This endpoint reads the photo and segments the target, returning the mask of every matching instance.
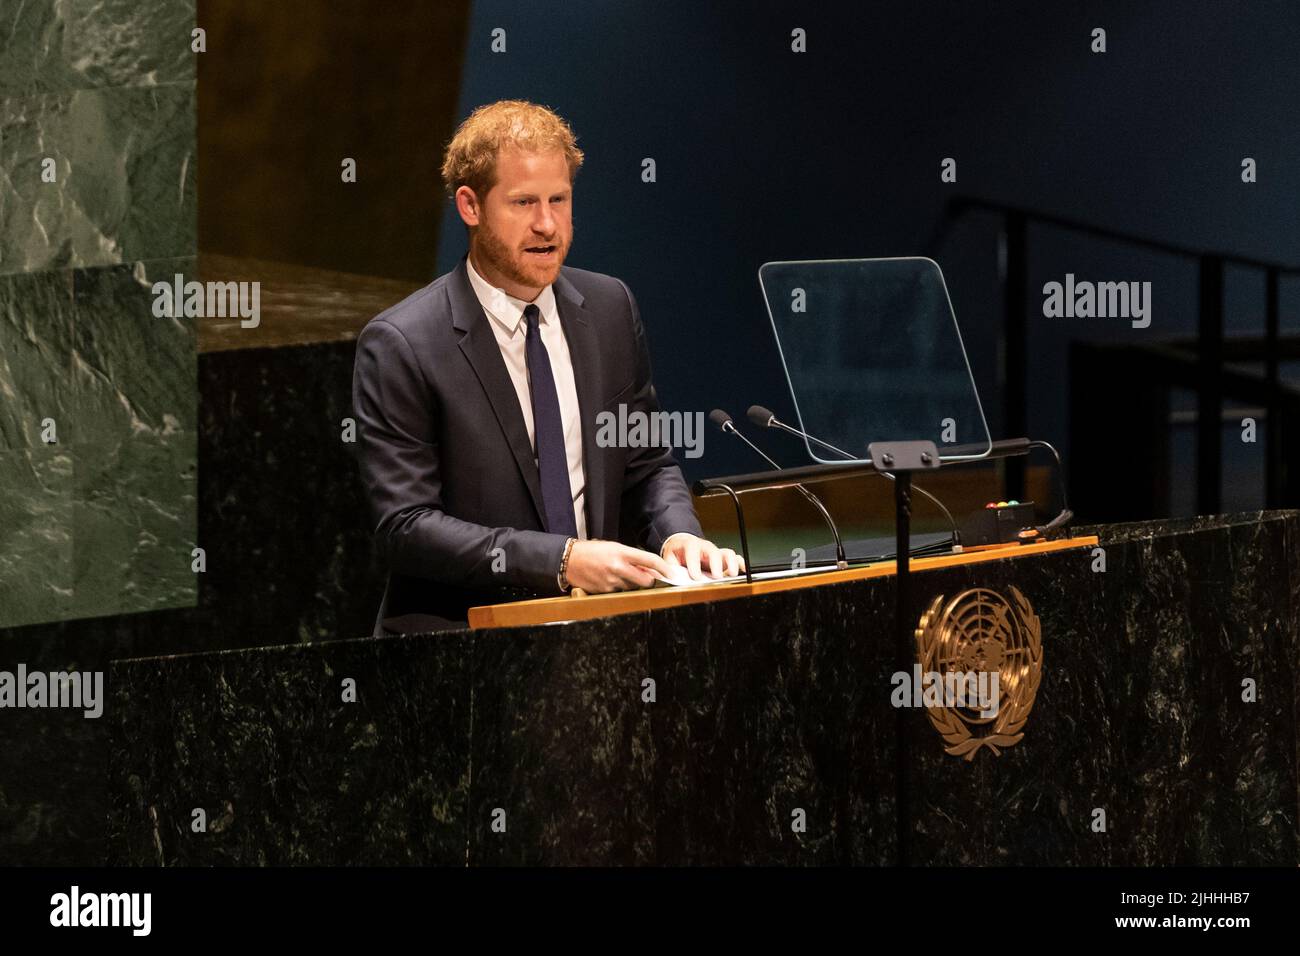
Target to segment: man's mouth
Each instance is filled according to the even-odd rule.
[[[540,245],[532,247],[526,247],[524,251],[528,254],[535,257],[544,259],[553,257],[556,252],[558,247],[554,244],[549,244],[545,245]]]

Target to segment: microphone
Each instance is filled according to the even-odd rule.
[[[759,405],[752,405],[748,410],[747,415],[751,422],[763,428],[776,428],[782,430],[828,449],[843,456],[849,460],[857,460],[856,456],[800,430],[781,422],[771,410]],[[926,497],[939,507],[950,523],[953,539],[953,552],[960,552],[962,548],[960,531],[951,513],[941,501],[913,481],[912,488]],[[896,480],[895,476],[886,472],[879,472],[891,481]]]
[[[847,460],[855,460],[859,457],[790,426],[780,421],[774,413],[762,406],[752,405],[748,410],[747,415],[751,422],[761,427],[774,427],[812,442],[844,456]]]
[[[837,566],[840,570],[847,568],[848,564],[840,535],[832,517],[819,498],[810,491],[802,484],[793,485],[819,512],[830,529],[834,539],[837,558]],[[781,470],[781,466],[735,428],[733,419],[727,412],[716,408],[708,414],[710,419],[722,432],[733,434],[740,439],[776,470]]]

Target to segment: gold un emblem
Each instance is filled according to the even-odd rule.
[[[996,716],[982,716],[973,700],[966,706],[930,706],[925,709],[930,721],[946,742],[945,752],[971,760],[985,746],[998,756],[1000,747],[1009,747],[1023,739],[1023,728],[1035,701],[1042,670],[1041,624],[1027,598],[1016,587],[1010,587],[1010,602],[998,592],[984,588],[967,589],[944,604],[944,595],[937,596],[923,615],[915,632],[920,670],[944,675],[995,671],[998,675],[998,703]]]

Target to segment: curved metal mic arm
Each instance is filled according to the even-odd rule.
[[[745,571],[746,582],[752,584],[751,561],[747,535],[742,506],[738,494],[727,484],[717,484],[714,489],[722,491],[729,495],[735,508],[738,526]],[[701,497],[710,496],[706,494]]]
[[[1059,452],[1052,444],[1044,440],[1032,440],[1028,443],[1030,448],[1044,448],[1051,452],[1055,460],[1056,468],[1061,499],[1061,511],[1050,521],[1036,529],[1042,538],[1049,539],[1054,531],[1069,524],[1073,519],[1074,515],[1068,504],[1068,496],[1063,466]]]
[[[795,486],[812,505],[819,511],[833,536],[837,559],[837,568],[841,570],[846,569],[848,565],[846,554],[838,529],[823,503],[803,485],[799,484]]]
[[[783,430],[788,433],[812,442],[845,457],[849,460],[857,460],[855,456],[840,448],[781,422],[773,413],[768,416],[765,426]],[[961,547],[960,529],[948,508],[935,496],[913,482],[910,489],[924,496],[935,504],[943,513],[949,522],[952,529],[954,548],[959,551]],[[881,471],[880,474],[892,481],[896,481],[896,475]]]
[[[833,519],[819,498],[799,482],[793,485],[818,511],[832,533],[836,550],[836,567],[841,570],[848,568],[846,554],[840,534]],[[723,431],[736,435],[761,457],[778,469],[780,466],[736,429],[733,421],[729,419],[720,425]]]

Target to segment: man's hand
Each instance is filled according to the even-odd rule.
[[[617,542],[602,540],[576,540],[571,550],[565,576],[570,585],[591,593],[603,593],[651,586],[655,580],[654,572],[667,576],[671,571],[666,561],[650,552],[627,546]]]
[[[745,570],[743,560],[731,549],[721,549],[707,540],[685,532],[672,535],[664,542],[663,557],[672,564],[686,568],[693,580],[705,580],[704,569],[708,572],[707,576],[716,579],[736,576]]]

